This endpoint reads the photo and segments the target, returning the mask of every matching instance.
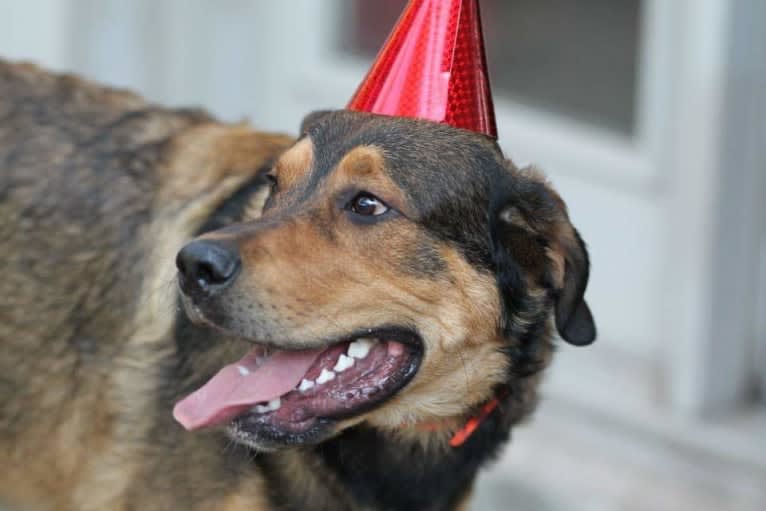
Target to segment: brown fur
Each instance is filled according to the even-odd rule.
[[[200,112],[163,110],[147,104],[134,95],[97,86],[68,75],[54,76],[29,65],[0,65],[0,218],[2,266],[10,274],[0,282],[0,456],[6,469],[0,480],[0,498],[33,509],[117,509],[126,506],[125,491],[146,459],[146,446],[133,443],[153,426],[158,362],[171,350],[168,339],[172,327],[174,256],[221,201],[291,141],[288,137],[259,133],[245,127],[220,125]]]
[[[0,281],[0,457],[6,468],[0,479],[0,502],[19,508],[69,510],[134,509],[267,510],[304,501],[311,509],[383,509],[360,500],[320,451],[289,448],[272,457],[226,444],[219,432],[186,434],[172,421],[169,406],[192,384],[243,353],[243,337],[298,350],[372,325],[405,322],[421,334],[427,353],[413,382],[379,407],[336,424],[327,438],[369,429],[389,440],[391,461],[405,463],[414,451],[424,458],[450,456],[446,441],[500,386],[509,385],[513,393],[496,416],[499,437],[533,410],[540,369],[548,365],[552,353],[550,311],[555,297],[567,287],[580,240],[568,220],[564,204],[538,173],[501,162],[508,178],[542,185],[555,208],[526,210],[522,204],[504,209],[500,219],[513,229],[507,241],[521,270],[527,308],[510,314],[507,329],[501,323],[508,305],[492,272],[478,266],[454,243],[427,230],[410,189],[393,176],[388,151],[372,143],[353,144],[318,184],[311,171],[319,160],[310,135],[294,143],[289,137],[255,131],[247,125],[224,125],[197,111],[160,109],[129,93],[101,87],[71,76],[50,74],[32,66],[0,62],[0,258],[5,275]],[[262,217],[266,188],[255,190],[234,225],[201,236],[236,243],[242,258],[242,273],[218,304],[227,321],[204,320],[193,332],[205,339],[203,356],[179,360],[174,258],[180,248],[200,232],[215,212],[273,161],[274,188]],[[372,231],[354,223],[338,210],[338,197],[351,188],[370,190],[402,214]],[[542,317],[528,374],[519,375],[510,351],[522,351],[520,332]],[[472,476],[446,500],[452,509],[466,509]],[[424,168],[437,160],[427,146],[421,151]],[[497,152],[490,142],[470,140],[490,154]],[[175,381],[167,381],[178,364],[186,371]],[[437,432],[417,427],[424,423],[438,424]]]

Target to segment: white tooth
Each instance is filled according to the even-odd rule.
[[[237,368],[239,372],[242,376],[246,376],[251,373],[250,372],[245,366],[239,365],[238,364]]]
[[[266,413],[272,411],[278,410],[281,406],[281,398],[276,398],[263,405],[255,405],[251,410],[257,413]]]
[[[344,371],[354,365],[354,359],[343,354],[341,354],[336,364],[333,369],[335,372],[339,373]]]
[[[377,339],[369,338],[360,338],[350,343],[347,352],[349,356],[357,359],[361,359],[365,358],[368,354],[373,345],[378,342]]]
[[[304,392],[314,387],[315,385],[314,381],[303,379],[300,384],[299,388],[298,389],[299,391]]]
[[[323,384],[334,379],[336,375],[333,371],[328,370],[325,368],[323,368],[321,373],[319,377],[316,379],[316,383],[319,384]]]

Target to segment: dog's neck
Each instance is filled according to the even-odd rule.
[[[263,474],[277,488],[296,487],[299,483],[302,489],[271,496],[278,509],[300,510],[307,509],[309,499],[312,509],[352,510],[356,509],[415,510],[455,510],[469,494],[475,477],[481,465],[492,459],[508,439],[510,425],[496,414],[487,417],[465,443],[458,447],[450,447],[444,436],[437,433],[433,442],[408,440],[400,435],[390,435],[365,426],[354,427],[311,449],[256,455],[255,461],[263,470]],[[289,469],[295,463],[311,467],[313,481],[293,481],[294,473]],[[307,487],[314,488],[310,493],[305,492]]]

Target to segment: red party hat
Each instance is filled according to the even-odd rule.
[[[440,122],[497,138],[497,134],[483,42],[478,0],[411,0],[382,48],[370,70],[348,105],[347,109],[390,115],[411,117]]]

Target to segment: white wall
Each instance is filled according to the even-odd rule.
[[[31,0],[23,2],[11,0],[0,0],[0,55],[6,58],[17,59],[32,59],[54,69],[68,69],[71,65],[70,26],[70,2],[66,0]]]

